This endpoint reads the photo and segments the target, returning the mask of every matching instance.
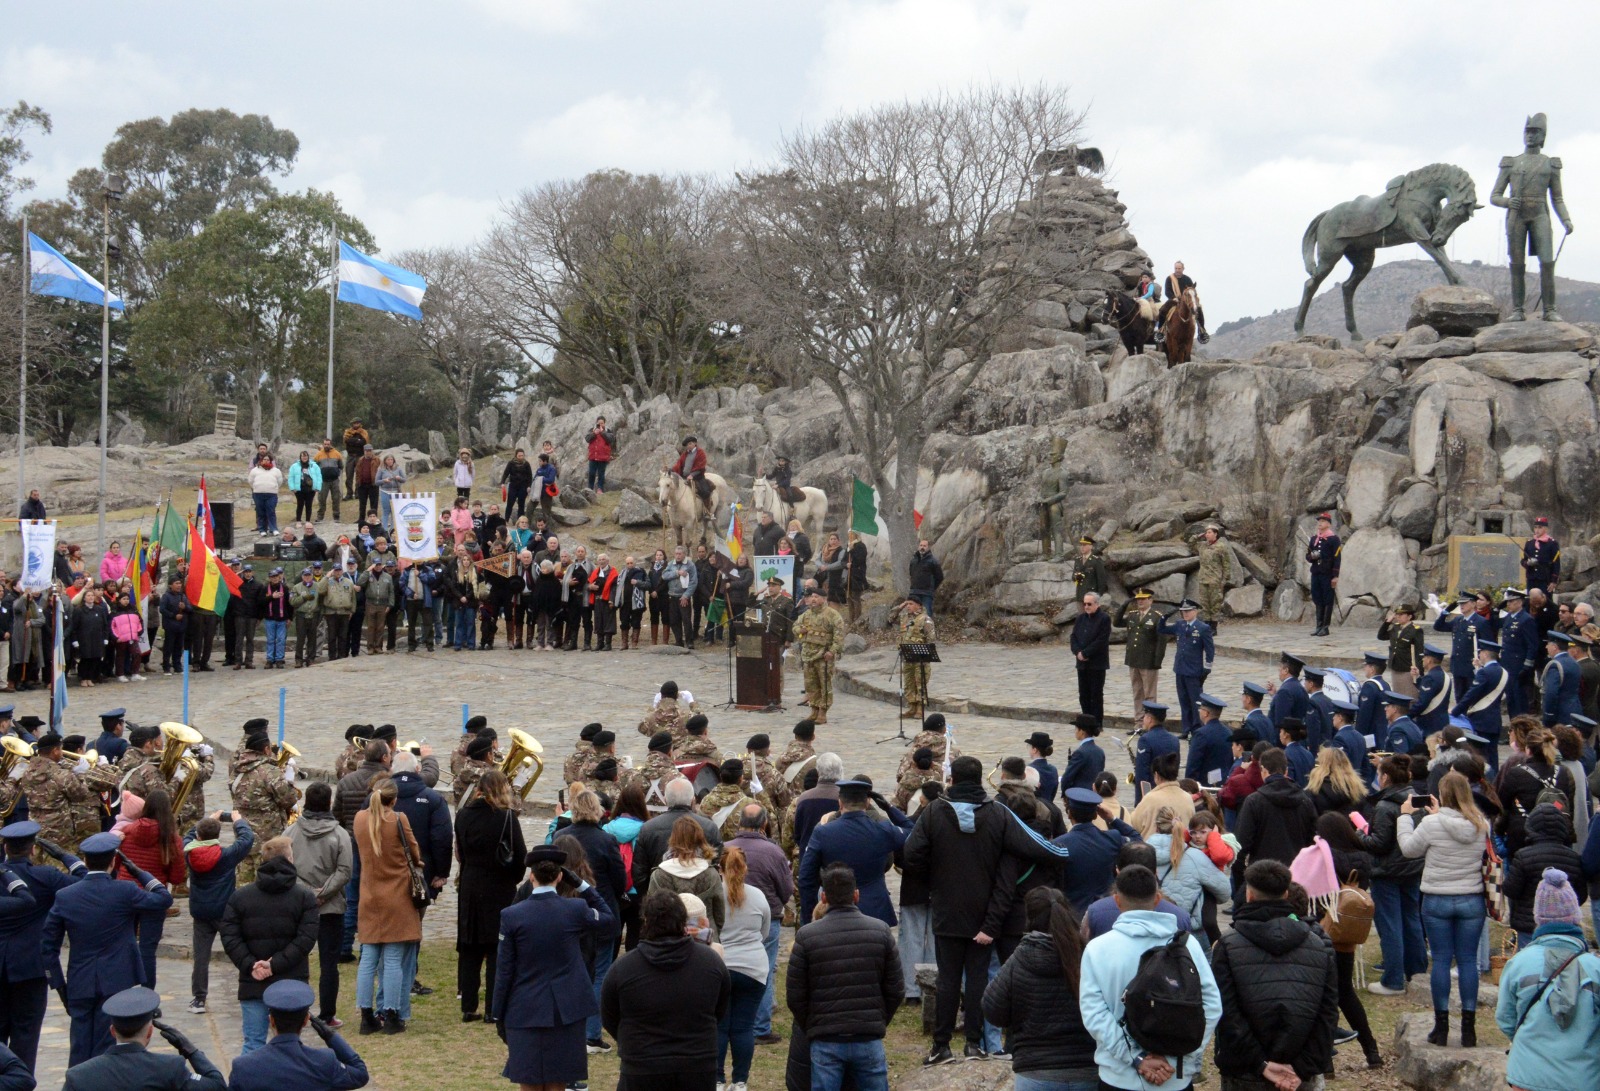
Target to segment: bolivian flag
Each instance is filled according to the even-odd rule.
[[[229,569],[205,543],[199,529],[191,522],[189,528],[189,565],[186,593],[192,608],[211,612],[219,616],[224,614],[230,600],[240,592],[240,578]]]

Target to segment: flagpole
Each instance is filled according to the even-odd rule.
[[[330,254],[332,261],[330,277],[327,382],[325,435],[328,439],[333,439],[334,379],[334,343],[338,265],[337,234],[335,227],[330,224]]]
[[[22,298],[21,307],[21,349],[19,381],[18,473],[17,485],[19,514],[26,496],[25,473],[26,423],[27,405],[27,306],[31,283],[31,249],[29,245],[28,215],[24,209],[21,219],[22,242],[21,259],[22,276],[21,281]]]
[[[109,335],[109,262],[110,254],[109,231],[109,197],[103,200],[103,246],[102,319],[100,393],[100,420],[99,441],[100,445],[97,531],[99,552],[104,555],[106,543],[106,505],[108,445]]]

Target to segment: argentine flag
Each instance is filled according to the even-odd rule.
[[[373,309],[393,313],[420,320],[423,316],[420,308],[426,289],[426,282],[421,276],[362,254],[340,239],[337,299]]]
[[[28,233],[31,278],[30,285],[32,293],[77,300],[98,305],[105,304],[106,291],[101,283],[33,233]],[[124,310],[123,301],[117,297],[111,297],[108,308],[120,312]]]

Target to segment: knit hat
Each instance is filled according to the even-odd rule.
[[[1582,921],[1578,900],[1565,872],[1556,868],[1546,868],[1535,894],[1533,908],[1533,914],[1536,925],[1559,922],[1581,927]]]

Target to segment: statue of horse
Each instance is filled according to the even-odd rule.
[[[1443,250],[1450,236],[1478,210],[1472,178],[1463,168],[1438,162],[1392,179],[1381,197],[1362,196],[1329,209],[1312,219],[1302,239],[1303,260],[1308,276],[1294,326],[1296,333],[1303,332],[1307,313],[1318,287],[1342,257],[1349,261],[1353,271],[1342,287],[1347,329],[1354,340],[1361,340],[1353,308],[1354,291],[1372,268],[1376,248],[1416,243],[1439,265],[1450,285],[1463,281]]]
[[[722,528],[715,525],[737,497],[735,490],[719,475],[707,471],[705,479],[713,485],[713,502],[709,510],[701,502],[692,485],[679,474],[663,470],[658,481],[658,502],[662,507],[664,524],[673,529],[675,545],[692,544],[686,541],[684,532],[699,527],[699,542],[706,542],[713,531],[720,533]]]
[[[1128,294],[1107,290],[1104,313],[1105,322],[1116,329],[1129,355],[1143,354],[1147,343],[1151,340],[1158,313],[1158,305],[1148,300],[1137,300]]]
[[[753,481],[752,500],[756,509],[771,511],[779,526],[786,526],[791,519],[798,519],[809,536],[815,538],[822,533],[828,510],[828,498],[823,489],[803,485],[800,490],[805,496],[804,502],[793,504],[779,497],[777,489],[763,476],[757,476]]]
[[[1198,305],[1195,289],[1191,287],[1183,290],[1167,318],[1164,330],[1164,344],[1169,368],[1192,361],[1196,332],[1196,316]]]

